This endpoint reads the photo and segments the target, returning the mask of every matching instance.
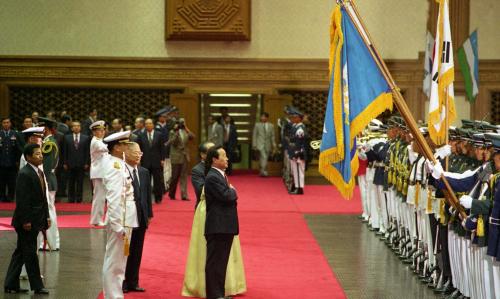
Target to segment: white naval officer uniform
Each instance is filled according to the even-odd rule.
[[[93,194],[92,207],[90,221],[90,225],[104,225],[105,223],[103,219],[104,215],[106,191],[103,184],[103,179],[108,158],[109,160],[109,155],[107,145],[102,140],[94,136],[91,141],[90,148],[91,165],[90,170],[90,179],[92,180],[93,188]]]
[[[122,289],[122,284],[125,277],[126,262],[128,257],[125,252],[124,247],[127,241],[130,242],[133,227],[138,227],[138,223],[136,207],[134,199],[134,192],[130,175],[123,160],[114,156],[110,156],[108,160],[103,179],[104,186],[106,191],[106,199],[108,208],[107,213],[107,222],[106,226],[107,234],[107,238],[106,249],[103,266],[103,290],[105,299],[120,299],[124,297]],[[121,137],[130,135],[130,131],[126,131],[113,134],[105,138],[105,142],[117,140]]]

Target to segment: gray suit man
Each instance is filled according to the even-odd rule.
[[[268,176],[267,169],[268,157],[276,148],[275,137],[275,133],[273,124],[268,122],[269,114],[263,111],[260,118],[261,122],[255,124],[253,132],[252,144],[252,148],[259,151],[259,156],[260,176]]]
[[[215,146],[222,146],[224,142],[224,130],[222,125],[216,121],[214,117],[209,115],[208,120],[208,136],[207,141],[211,142],[215,144]]]

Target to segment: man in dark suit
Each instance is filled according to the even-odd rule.
[[[153,216],[151,197],[151,193],[150,176],[149,172],[146,168],[139,166],[142,153],[138,144],[134,142],[129,144],[125,154],[125,160],[127,169],[132,179],[132,183],[134,190],[134,198],[136,205],[138,221],[139,226],[133,229],[130,245],[130,254],[127,260],[125,275],[122,288],[124,293],[131,291],[140,292],[146,291],[139,286],[139,272],[142,256],[145,234],[149,224]]]
[[[203,142],[199,147],[199,153],[201,161],[192,168],[191,179],[192,184],[194,188],[196,196],[196,201],[195,210],[199,203],[204,184],[205,184],[205,160],[207,156],[208,149],[215,145],[211,142]]]
[[[234,161],[235,163],[236,157],[236,153],[238,142],[238,137],[236,127],[230,115],[226,115],[223,120],[224,120],[223,129],[224,127],[224,149],[226,152],[228,159],[228,167],[226,171],[227,176],[232,174],[232,165]]]
[[[160,131],[154,130],[154,124],[152,119],[147,119],[145,122],[146,131],[138,136],[137,143],[139,144],[143,154],[141,161],[141,166],[146,167],[153,177],[153,192],[155,196],[155,202],[159,204],[162,200],[162,197],[165,192],[165,187],[163,179],[163,168],[165,156],[165,148],[164,144],[166,141],[166,137]]]
[[[89,153],[90,140],[88,136],[80,133],[81,127],[79,122],[73,122],[72,127],[72,134],[69,134],[64,137],[64,168],[68,174],[68,198],[69,202],[82,202],[82,191],[84,175],[84,172],[89,169],[89,162],[90,158]]]
[[[87,136],[92,136],[92,130],[90,129],[90,125],[94,123],[94,122],[98,120],[97,115],[98,117],[98,113],[96,108],[92,108],[89,112],[89,114],[88,118],[83,121],[81,125],[82,125],[82,133]]]
[[[237,209],[237,193],[234,187],[229,183],[225,174],[225,170],[228,166],[228,159],[224,150],[222,147],[213,147],[208,150],[205,171],[206,175],[205,182],[206,214],[205,233],[205,237],[207,241],[207,256],[205,269],[206,289],[207,299],[215,299],[224,298],[225,290],[225,282],[227,266],[234,236],[239,234],[239,227]]]
[[[49,216],[45,177],[43,171],[40,166],[43,162],[43,156],[39,145],[35,144],[28,144],[24,150],[24,156],[28,163],[21,169],[17,178],[16,195],[16,206],[12,220],[12,225],[15,229],[18,236],[17,246],[12,256],[5,279],[4,290],[7,293],[25,293],[29,291],[20,287],[19,277],[23,266],[25,264],[28,275],[30,286],[37,294],[48,294],[49,292],[45,288],[41,278],[37,253],[37,237],[40,231],[48,229],[51,224]]]

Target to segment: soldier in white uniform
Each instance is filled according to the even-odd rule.
[[[107,232],[107,241],[103,267],[103,290],[105,299],[115,299],[124,298],[122,289],[122,285],[124,278],[132,229],[138,226],[137,214],[131,177],[125,165],[124,158],[124,152],[129,142],[130,131],[125,131],[112,134],[103,140],[107,143],[110,154],[103,179],[104,186],[106,191],[106,198],[108,207],[106,228]]]
[[[39,117],[39,120],[44,123],[45,127],[44,132],[44,137],[42,145],[43,161],[43,171],[46,177],[46,181],[48,188],[48,205],[50,218],[52,223],[50,227],[46,232],[46,239],[44,242],[44,238],[39,236],[39,249],[44,251],[49,250],[59,251],[60,247],[60,237],[58,228],[57,215],[55,204],[55,196],[57,188],[57,179],[55,173],[59,160],[60,149],[59,148],[55,136],[57,132],[57,123],[51,119]]]
[[[308,145],[306,144],[307,136],[305,125],[302,123],[303,115],[300,111],[291,106],[290,110],[291,120],[293,124],[290,134],[290,141],[288,149],[288,153],[290,161],[291,169],[294,181],[294,189],[289,191],[290,194],[304,194],[305,168],[305,164],[307,160],[307,152],[306,148]]]
[[[101,226],[105,225],[105,222],[103,221],[105,205],[105,190],[103,184],[103,179],[106,163],[109,158],[108,147],[104,144],[103,139],[105,132],[105,122],[101,120],[93,123],[90,126],[94,136],[91,141],[90,148],[91,163],[90,172],[90,177],[92,181],[93,189],[93,196],[90,225]]]
[[[42,145],[42,141],[44,129],[43,125],[42,127],[31,127],[22,131],[26,139],[26,143],[29,144],[35,144]],[[19,167],[19,169],[22,169],[27,163],[26,158],[25,160],[24,155],[21,155]]]

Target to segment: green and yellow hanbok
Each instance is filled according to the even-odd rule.
[[[204,191],[203,189],[200,199],[200,201],[196,209],[193,222],[190,242],[183,286],[182,291],[182,296],[193,297],[206,298],[205,273],[205,266],[207,253],[206,240],[204,235],[206,215],[206,204]],[[246,281],[240,244],[238,236],[235,236],[233,242],[227,268],[225,286],[225,296],[241,294],[246,292]]]

